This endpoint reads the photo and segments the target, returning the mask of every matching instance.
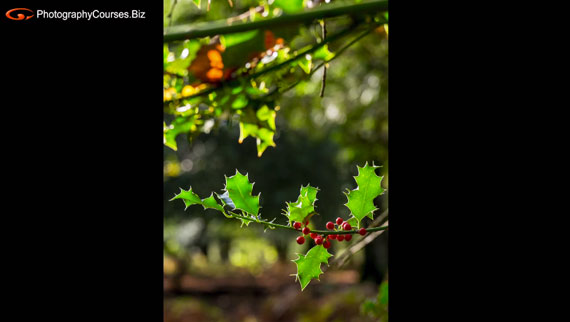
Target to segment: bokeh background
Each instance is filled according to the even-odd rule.
[[[261,225],[240,226],[240,222],[226,218],[214,210],[205,211],[199,206],[192,206],[185,211],[182,201],[169,201],[179,189],[191,187],[202,198],[223,189],[226,175],[233,175],[236,170],[248,174],[254,184],[254,194],[261,192],[261,217],[285,224],[286,219],[281,213],[286,201],[296,201],[301,186],[309,183],[320,188],[315,210],[321,215],[312,217],[311,225],[323,229],[326,222],[339,217],[348,218],[349,212],[343,190],[356,188],[353,177],[357,174],[357,166],[372,161],[383,167],[377,172],[384,176],[383,186],[388,189],[388,41],[386,33],[378,31],[368,35],[332,62],[327,72],[325,97],[319,97],[322,69],[280,98],[276,122],[275,147],[268,148],[261,158],[257,157],[255,139],[249,138],[238,144],[239,126],[231,123],[200,135],[191,142],[182,136],[177,138],[178,152],[164,146],[164,318],[165,322],[211,321],[387,321],[385,296],[387,285],[387,231],[353,257],[345,266],[329,270],[321,276],[321,281],[314,281],[302,292],[294,277],[296,253],[306,253],[311,244],[297,245],[295,232],[279,230],[264,231]],[[225,1],[212,1],[210,11],[198,10],[191,0],[179,0],[172,15],[173,24],[222,19],[240,14],[246,9],[258,5],[259,1],[238,1],[232,9]],[[350,242],[334,243],[329,251],[336,255],[362,238],[358,236]],[[376,200],[379,214],[388,207],[388,191]],[[170,21],[171,0],[164,2],[166,26]],[[331,43],[330,48],[333,53],[336,45]]]

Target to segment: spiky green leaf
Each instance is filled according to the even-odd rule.
[[[223,208],[214,197],[213,193],[208,197],[206,198],[201,201],[204,208],[205,209],[213,209],[218,210],[221,212],[223,212]]]
[[[259,212],[259,196],[253,196],[252,193],[253,188],[253,184],[249,182],[248,175],[243,175],[238,171],[236,169],[236,174],[230,178],[226,177],[226,185],[225,189],[227,192],[229,197],[234,205],[236,209],[239,209],[249,214],[257,216]]]
[[[192,187],[191,187],[187,190],[181,189],[180,193],[175,195],[170,201],[178,199],[184,200],[183,201],[185,205],[185,209],[192,205],[200,205],[203,203],[202,202],[198,195],[192,191]]]
[[[308,185],[306,187],[302,186],[300,190],[300,194],[296,202],[287,202],[287,208],[283,214],[288,218],[290,223],[294,221],[301,222],[305,222],[306,218],[315,212],[314,206],[317,199],[316,196],[319,189]]]
[[[328,252],[322,245],[316,245],[308,251],[307,255],[298,254],[298,259],[292,261],[297,265],[297,271],[296,278],[300,283],[302,291],[307,286],[312,279],[316,279],[319,280],[319,276],[324,272],[321,269],[321,264],[323,263],[328,265],[328,259],[333,255]]]
[[[352,215],[357,219],[359,224],[362,219],[367,216],[373,220],[373,214],[377,209],[374,204],[374,199],[382,194],[384,191],[381,185],[382,177],[375,174],[375,169],[380,167],[366,163],[364,167],[358,167],[358,175],[354,177],[357,184],[357,188],[346,193],[348,201],[345,205],[350,209]]]
[[[213,193],[208,197],[204,199],[200,199],[200,198],[197,194],[193,192],[190,186],[189,190],[185,190],[181,189],[180,193],[175,195],[170,201],[178,199],[182,199],[185,205],[185,209],[192,205],[202,205],[204,209],[214,209],[224,213],[223,206],[218,203],[213,194]]]

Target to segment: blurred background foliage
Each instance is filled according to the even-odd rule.
[[[323,230],[326,222],[339,217],[348,218],[349,212],[343,190],[355,188],[356,165],[362,166],[367,161],[381,165],[380,174],[385,176],[383,183],[388,189],[388,37],[383,27],[375,30],[351,46],[328,65],[324,97],[320,97],[323,68],[309,75],[299,65],[294,72],[268,74],[266,81],[268,88],[259,90],[265,94],[274,87],[280,89],[302,79],[295,87],[262,103],[276,114],[273,138],[276,147],[267,148],[259,158],[255,139],[246,139],[238,143],[243,115],[233,116],[234,107],[220,107],[221,96],[200,96],[198,101],[177,101],[173,104],[165,103],[165,127],[183,114],[175,111],[182,106],[199,107],[202,121],[190,136],[178,135],[171,137],[177,150],[165,145],[164,150],[164,219],[165,321],[336,321],[387,320],[387,303],[379,285],[387,278],[387,233],[383,234],[362,251],[356,254],[343,270],[324,274],[321,282],[315,282],[302,293],[291,274],[295,272],[294,264],[290,262],[296,252],[305,253],[310,245],[295,244],[296,234],[290,231],[264,229],[258,225],[241,228],[239,220],[228,220],[215,211],[193,206],[184,211],[183,203],[167,201],[182,187],[186,190],[190,185],[201,198],[209,196],[212,191],[219,192],[224,188],[224,175],[233,175],[236,169],[245,174],[254,182],[254,194],[261,192],[261,217],[284,224],[287,220],[281,213],[286,201],[296,201],[301,186],[309,183],[320,188],[315,210],[321,215],[312,217],[311,226]],[[233,8],[224,0],[212,0],[208,12],[206,0],[202,0],[199,7],[191,0],[178,0],[170,17],[173,0],[164,0],[165,27],[225,19],[254,11],[259,6],[277,7],[286,12],[295,12],[319,5],[319,1],[285,1],[233,0]],[[294,35],[287,38],[276,52],[281,52],[285,48],[303,48],[320,40],[320,24],[315,23],[297,27]],[[165,96],[172,84],[179,82],[174,96],[181,94],[185,86],[193,84],[192,93],[208,88],[214,83],[194,78],[191,71],[186,76],[175,76],[165,72]],[[165,57],[165,66],[179,59],[185,48],[197,54],[201,48],[210,44],[211,38],[195,41],[169,44]],[[327,19],[329,34],[351,24],[349,17]],[[355,35],[330,43],[328,48],[333,54]],[[348,243],[333,243],[330,252],[337,255],[357,239]],[[377,199],[378,214],[387,207],[388,193]],[[283,293],[290,306],[280,307],[278,293]],[[242,111],[260,109],[260,105],[250,106],[250,99]],[[182,64],[180,70],[187,70],[195,56]],[[168,63],[166,59],[171,51],[177,59]],[[246,303],[245,298],[257,303],[255,310]],[[236,279],[249,282],[250,286],[237,285]],[[241,86],[259,89],[258,82]],[[228,285],[240,290],[241,300]],[[205,286],[199,283],[201,278],[210,282]],[[326,296],[331,290],[339,296]],[[223,55],[222,63],[230,60]],[[265,42],[267,37],[255,40]],[[334,1],[352,3],[356,1]]]

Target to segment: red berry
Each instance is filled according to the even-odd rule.
[[[350,230],[352,229],[351,225],[347,222],[345,222],[342,226],[344,230]]]
[[[297,243],[301,245],[304,244],[305,240],[306,239],[302,236],[298,236],[300,237],[296,237],[298,238],[296,239]]]
[[[322,237],[318,236],[319,237],[315,238],[315,242],[317,245],[321,245],[323,244],[323,240]]]
[[[333,239],[333,240],[337,238],[337,235],[333,234],[329,235],[328,236],[329,239]]]
[[[345,236],[343,235],[338,235],[337,238],[338,241],[340,242],[344,240]]]
[[[308,220],[305,222],[305,226],[308,226],[309,225],[309,221]]]
[[[341,225],[343,223],[343,219],[340,217],[339,216],[336,220],[337,225]]]
[[[359,234],[363,236],[367,233],[366,229],[365,228],[361,228],[359,231]]]
[[[302,233],[306,235],[310,233],[310,229],[308,227],[304,227],[306,228],[303,228]]]
[[[328,223],[327,221],[326,228],[330,230],[334,229],[334,223],[329,221]]]
[[[294,221],[293,226],[295,229],[300,229],[302,225],[300,222],[295,222]]]
[[[326,242],[325,240],[323,244],[324,248],[328,249],[329,247],[330,249],[331,244],[327,239]]]
[[[352,235],[350,234],[346,234],[344,237],[346,241],[350,241],[352,239]]]
[[[315,233],[310,233],[310,237],[313,239],[315,239],[319,236]]]

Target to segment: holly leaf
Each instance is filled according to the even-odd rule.
[[[176,200],[177,199],[182,199],[185,205],[185,211],[189,206],[199,204],[201,206],[202,202],[198,195],[192,191],[192,187],[190,187],[188,191],[181,189],[183,188],[179,189],[181,190],[179,194],[175,195],[170,201]]]
[[[213,209],[223,212],[223,206],[219,204],[212,193],[209,197],[202,200],[202,205],[204,208],[205,209]]]
[[[373,212],[379,209],[375,207],[373,200],[377,197],[383,194],[384,191],[381,185],[382,178],[384,177],[376,175],[375,169],[380,167],[379,166],[371,165],[371,166],[366,163],[364,167],[358,167],[358,175],[354,177],[358,187],[344,194],[347,196],[348,201],[345,205],[350,209],[351,213],[358,221],[358,227],[362,219],[367,216],[373,219]]]
[[[188,191],[181,189],[180,193],[175,195],[170,201],[179,199],[183,200],[185,206],[185,210],[192,205],[203,205],[204,210],[208,209],[214,209],[224,213],[223,207],[218,202],[213,195],[213,193],[208,197],[204,199],[200,199],[198,195],[192,191],[192,187],[190,187]]]
[[[227,192],[229,197],[234,205],[236,209],[239,209],[247,213],[252,215],[257,216],[259,211],[259,196],[252,196],[253,183],[250,184],[247,173],[244,177],[240,172],[236,170],[236,174],[230,178],[226,177],[226,184],[225,189]]]
[[[322,245],[316,245],[308,251],[307,255],[298,254],[298,259],[292,261],[297,265],[297,270],[296,279],[300,282],[302,291],[307,286],[312,279],[320,280],[319,277],[323,272],[321,269],[321,264],[324,263],[328,265],[328,259],[333,255],[328,252]]]
[[[301,222],[305,222],[306,218],[315,212],[314,205],[317,199],[316,196],[319,189],[308,184],[305,188],[302,186],[300,190],[300,194],[296,202],[287,202],[287,208],[285,211],[284,215],[288,218],[290,223],[293,221]]]

